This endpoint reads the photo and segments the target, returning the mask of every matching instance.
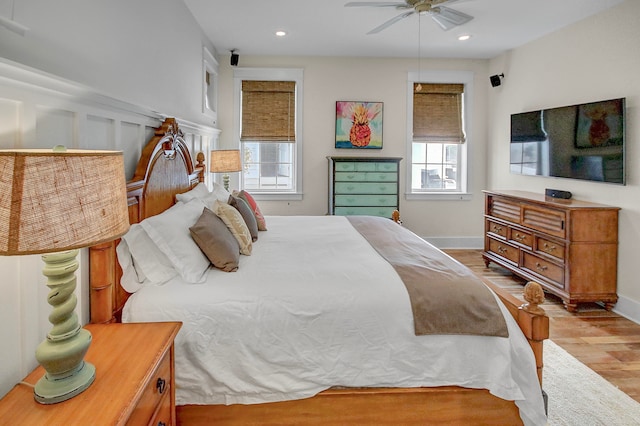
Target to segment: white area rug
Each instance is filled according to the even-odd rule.
[[[625,426],[640,425],[640,404],[596,373],[550,340],[545,340],[544,348],[543,388],[549,396],[549,426]]]

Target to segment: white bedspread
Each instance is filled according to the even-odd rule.
[[[268,231],[260,233],[251,256],[241,256],[238,272],[229,273],[211,269],[204,284],[183,284],[176,278],[161,286],[146,286],[132,296],[124,307],[123,322],[178,320],[184,324],[176,340],[176,404],[247,404],[305,398],[333,386],[366,387],[404,387],[456,385],[472,388],[485,388],[498,397],[516,401],[526,424],[543,424],[546,420],[532,352],[516,323],[500,302],[508,324],[510,338],[450,335],[415,336],[412,315],[407,291],[392,267],[378,255],[344,217],[336,216],[267,216]]]

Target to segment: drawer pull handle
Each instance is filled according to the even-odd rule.
[[[163,394],[166,388],[166,383],[165,379],[161,378],[158,378],[156,384],[156,389],[158,390],[159,394]]]
[[[499,247],[497,248],[499,253],[502,254],[503,254],[507,253],[507,249],[501,246],[497,246]]]
[[[162,421],[158,422],[157,426],[165,426],[167,425],[163,422]]]
[[[543,265],[538,262],[536,262],[536,268],[539,272],[543,272],[547,270],[548,268],[547,266]]]
[[[514,239],[521,242],[525,240],[526,236],[518,233],[516,233],[514,238],[516,238]]]
[[[549,245],[548,243],[544,243],[543,246],[546,251],[551,252],[555,251],[557,248],[557,246],[553,245]]]
[[[493,232],[496,233],[501,233],[503,229],[503,227],[501,226],[494,225],[493,228]]]

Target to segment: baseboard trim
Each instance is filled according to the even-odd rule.
[[[619,296],[618,301],[614,307],[613,312],[614,312],[636,323],[640,324],[640,302],[630,299],[624,296]]]

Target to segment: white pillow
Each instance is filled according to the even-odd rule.
[[[214,181],[214,185],[212,193],[218,201],[219,201],[223,203],[228,204],[229,197],[231,194],[229,191],[224,188],[224,186]]]
[[[196,198],[199,199],[204,200],[207,198],[211,197],[211,193],[207,187],[204,183],[198,183],[194,188],[187,192],[180,194],[176,194],[176,200],[182,202],[186,203]]]
[[[210,261],[202,252],[191,236],[189,228],[194,225],[202,213],[205,206],[201,200],[194,199],[186,203],[178,203],[159,215],[153,216],[142,221],[141,225],[160,250],[168,257],[174,268],[187,283],[201,283],[205,281],[206,272],[210,265]]]
[[[133,260],[126,241],[123,238],[116,247],[117,259],[123,272],[120,282],[123,289],[130,293],[134,293],[144,286],[142,283],[137,274],[133,265]]]
[[[177,270],[173,268],[173,266],[168,258],[159,248],[140,224],[132,224],[129,230],[122,238],[127,244],[139,282],[143,283],[147,278],[152,284],[161,285],[178,274]]]

